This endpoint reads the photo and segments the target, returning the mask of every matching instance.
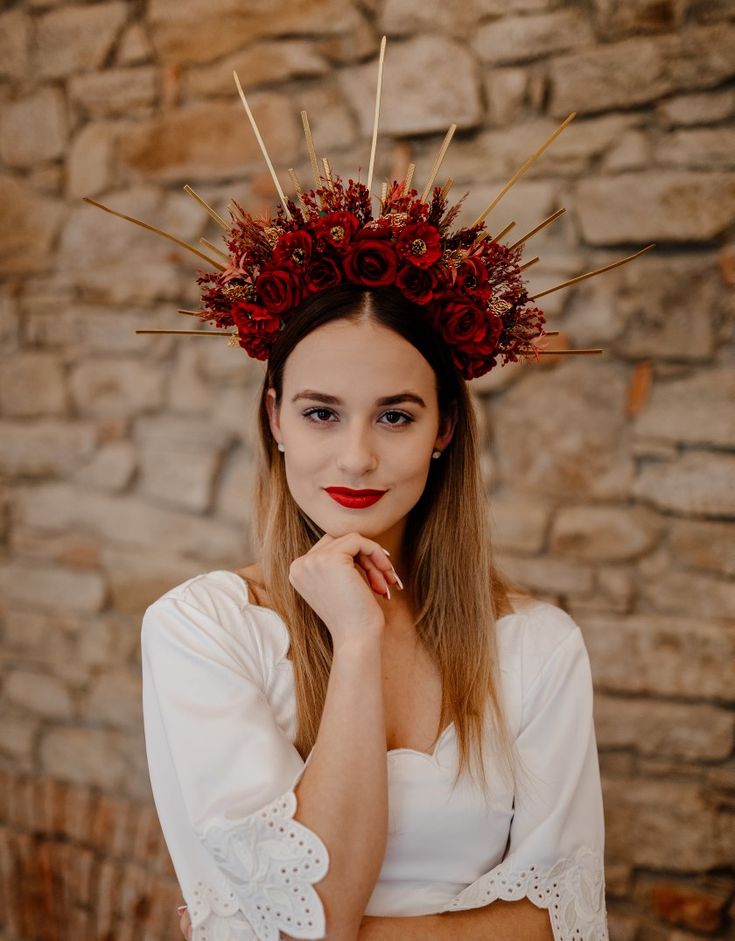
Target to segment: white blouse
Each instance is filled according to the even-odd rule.
[[[320,939],[326,936],[325,912],[316,887],[329,869],[329,854],[318,834],[295,820],[295,788],[312,754],[304,762],[293,744],[296,731],[296,702],[287,628],[276,613],[249,600],[247,584],[236,572],[217,570],[195,576],[173,588],[146,609],[141,630],[145,743],[153,795],[166,844],[191,918],[194,941],[278,941],[281,931],[298,939]],[[536,600],[496,621],[503,696],[513,737],[528,774],[516,798],[503,780],[488,741],[485,768],[493,799],[488,806],[476,785],[464,775],[452,792],[459,752],[453,724],[444,729],[431,754],[405,748],[388,750],[389,834],[381,872],[364,914],[410,916],[462,910],[525,897],[549,912],[555,941],[609,941],[605,903],[603,806],[593,715],[593,687],[588,655],[580,628],[562,608]]]

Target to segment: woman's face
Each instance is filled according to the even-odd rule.
[[[276,414],[274,389],[269,389],[267,402],[273,436],[284,445],[283,459],[289,489],[300,508],[327,533],[335,537],[354,530],[375,539],[385,536],[386,548],[399,547],[406,516],[422,495],[430,469],[433,449],[444,450],[452,436],[453,426],[441,430],[434,371],[421,354],[407,341],[387,328],[369,321],[353,322],[337,320],[316,329],[297,344],[284,365],[282,405]],[[335,501],[324,488],[377,489],[386,493],[372,505],[358,508],[346,507]],[[392,402],[378,401],[390,397]]]

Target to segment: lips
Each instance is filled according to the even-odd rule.
[[[328,494],[339,504],[348,508],[364,508],[370,506],[375,503],[383,496],[386,491],[372,490],[353,490],[348,488],[330,487],[325,489]]]

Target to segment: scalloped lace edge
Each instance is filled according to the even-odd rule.
[[[189,905],[193,941],[279,941],[281,931],[297,939],[323,939],[326,935],[324,906],[313,885],[325,876],[329,868],[329,855],[326,847],[317,834],[294,819],[297,803],[295,792],[291,789],[258,811],[244,818],[230,819],[223,817],[207,820],[205,827],[196,832],[212,855],[220,870],[218,885],[207,884],[200,880],[195,885]]]
[[[524,866],[516,861],[512,855],[468,886],[442,908],[442,912],[464,910],[485,906],[496,900],[516,900],[527,896],[537,907],[548,910],[555,941],[609,941],[605,900],[604,858],[602,850],[581,845],[571,854],[558,859],[552,866],[546,868],[533,864]]]

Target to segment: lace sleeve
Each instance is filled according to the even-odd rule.
[[[239,611],[239,632],[231,631],[184,599],[168,595],[153,604],[145,613],[141,635],[145,740],[150,779],[159,819],[180,887],[189,910],[194,941],[278,941],[281,931],[297,939],[326,938],[324,907],[315,886],[329,871],[329,854],[320,836],[293,818],[297,808],[296,787],[307,765],[276,723],[263,690],[262,670],[255,641],[243,646],[243,611]]]
[[[604,821],[599,765],[593,719],[593,689],[589,659],[580,628],[569,619],[573,628],[557,646],[524,697],[523,717],[516,743],[526,773],[515,797],[508,849],[502,861],[463,890],[441,910],[454,911],[484,906],[496,900],[515,900],[526,897],[539,907],[548,910],[555,941],[608,941],[604,869]]]

